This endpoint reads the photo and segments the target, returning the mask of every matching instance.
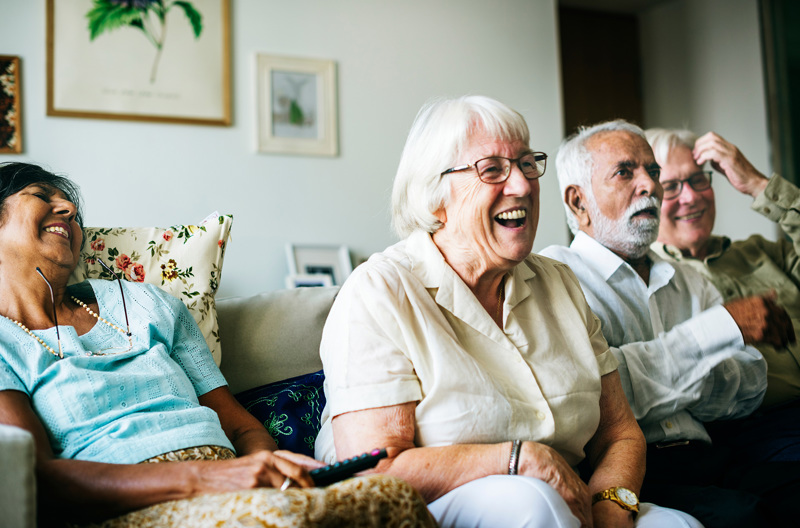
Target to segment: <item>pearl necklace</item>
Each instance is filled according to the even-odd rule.
[[[76,303],[81,306],[96,319],[102,322],[126,336],[128,339],[130,347],[129,350],[133,347],[131,333],[114,324],[100,316],[89,308],[86,304],[72,295],[70,298]],[[87,352],[87,355],[99,356],[112,355],[110,354],[106,354],[101,351],[96,352]]]
[[[59,359],[63,359],[64,356],[61,347],[60,338],[58,341],[59,351],[57,352],[22,323],[14,319],[3,316],[7,319],[11,321],[33,338],[44,348]],[[84,303],[72,295],[71,299],[77,304],[81,306],[96,319],[102,322],[121,333],[127,337],[131,348],[133,347],[130,333],[124,330],[118,326],[110,322],[93,311]],[[87,352],[86,356],[100,356],[109,355],[101,352]]]
[[[48,351],[59,359],[63,359],[63,353],[60,346],[60,340],[58,341],[59,347],[59,351],[57,352],[51,347],[45,343],[42,339],[37,336],[29,329],[25,325],[18,321],[14,319],[3,316],[7,319],[11,321],[37,341]]]

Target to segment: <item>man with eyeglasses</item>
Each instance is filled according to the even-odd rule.
[[[622,387],[647,441],[647,468],[641,494],[656,503],[690,513],[708,528],[725,527],[779,526],[783,520],[771,517],[783,504],[774,505],[761,489],[751,490],[731,479],[738,459],[712,442],[702,422],[746,417],[759,407],[766,388],[766,363],[757,349],[747,345],[755,327],[761,332],[772,325],[768,318],[751,316],[722,303],[721,296],[711,283],[692,270],[659,258],[649,247],[658,236],[663,189],[659,182],[660,168],[641,128],[619,119],[583,129],[560,145],[556,160],[556,170],[569,225],[575,237],[569,247],[549,246],[541,254],[568,264],[580,282],[589,305],[601,321],[604,335],[618,361]],[[800,474],[796,471],[778,468],[773,475],[747,483],[760,486]],[[786,320],[772,329],[777,343],[790,340],[791,326]],[[772,315],[786,313],[775,306]]]
[[[651,129],[645,133],[662,168],[660,179],[665,191],[658,240],[651,248],[662,257],[689,265],[711,280],[727,302],[745,296],[766,295],[785,308],[797,334],[800,330],[800,189],[777,175],[768,178],[754,167],[736,147],[712,131],[699,138],[689,130]],[[760,342],[755,345],[762,353],[768,363],[768,387],[761,409],[747,420],[715,425],[709,429],[715,441],[728,443],[736,449],[762,460],[800,460],[800,343],[794,341],[782,347]],[[746,240],[732,241],[727,237],[712,235],[715,217],[715,197],[711,182],[711,171],[703,170],[706,162],[725,177],[735,189],[754,198],[751,208],[779,225],[789,238],[773,242],[755,234]]]

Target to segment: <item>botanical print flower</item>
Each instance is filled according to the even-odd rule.
[[[167,32],[168,12],[174,7],[180,8],[186,16],[191,26],[195,39],[199,38],[203,30],[202,16],[189,1],[181,0],[93,0],[93,7],[86,15],[91,42],[104,32],[127,26],[138,29],[156,49],[156,55],[151,69],[150,82],[155,83],[158,67]]]
[[[219,248],[224,250],[225,242],[224,240],[218,240],[218,246]]]
[[[168,241],[172,240],[172,239],[174,235],[173,231],[168,229],[162,235],[162,237],[165,241],[169,242]]]

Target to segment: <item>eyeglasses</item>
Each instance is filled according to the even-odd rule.
[[[463,171],[475,168],[479,178],[483,182],[489,184],[497,184],[505,182],[510,175],[512,163],[516,163],[523,174],[528,180],[536,180],[545,173],[547,156],[544,152],[529,152],[520,157],[515,159],[498,156],[487,157],[479,160],[470,165],[465,165],[451,168],[442,172],[440,176],[455,172]]]
[[[711,187],[712,171],[704,171],[693,174],[688,178],[680,180],[670,180],[662,181],[661,184],[664,191],[663,199],[668,200],[676,198],[682,193],[684,183],[687,183],[693,190],[698,192],[706,190]]]
[[[86,304],[73,297],[73,300],[79,304],[98,320],[113,328],[126,336],[128,343],[128,347],[108,347],[95,352],[88,352],[87,355],[94,356],[100,356],[125,353],[133,349],[132,339],[123,288],[119,277],[100,259],[97,260],[111,275],[117,281],[120,291],[126,324],[126,330],[124,331],[120,328],[112,323],[101,317],[90,309]],[[57,314],[52,286],[39,267],[35,267],[36,271],[46,283],[50,292],[53,311],[53,318],[57,335],[58,353],[59,358],[64,358],[63,354],[58,326]]]

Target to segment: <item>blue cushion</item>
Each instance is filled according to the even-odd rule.
[[[252,389],[236,394],[237,400],[266,427],[280,449],[288,450],[313,457],[315,440],[320,428],[321,413],[326,401],[323,390],[324,372],[320,371],[291,378]]]

